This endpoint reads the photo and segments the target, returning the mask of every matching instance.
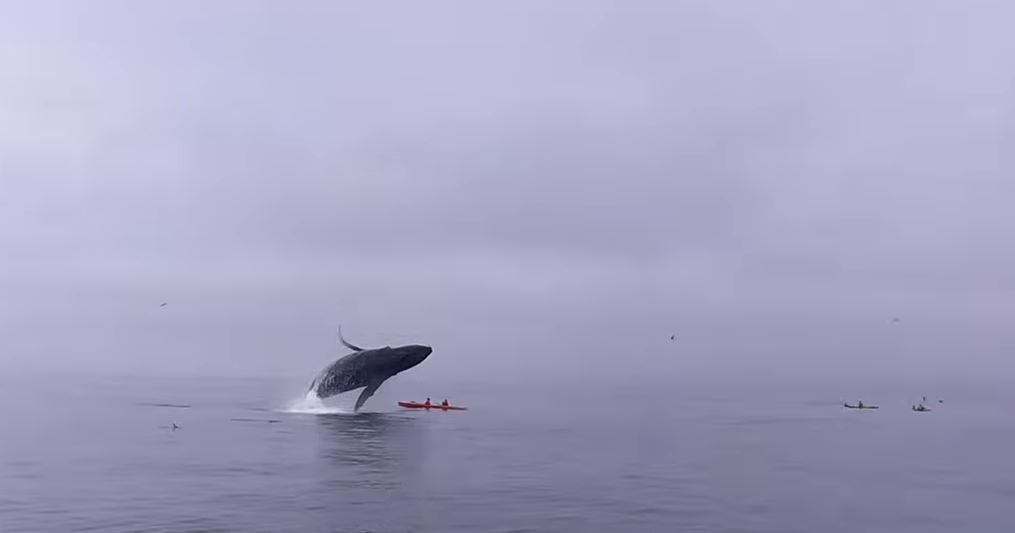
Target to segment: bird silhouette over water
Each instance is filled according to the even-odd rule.
[[[162,308],[160,307],[165,307],[169,304],[166,302],[162,302],[159,307]]]
[[[675,340],[675,335],[671,335],[670,339],[671,341]]]
[[[180,429],[180,426],[176,425],[178,424],[173,423],[172,426],[172,431],[177,431],[175,430]]]

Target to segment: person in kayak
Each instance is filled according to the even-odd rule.
[[[430,407],[431,405],[431,400],[428,396],[424,404],[426,407]]]
[[[865,408],[862,402],[863,401],[858,401],[857,407],[861,409]]]
[[[441,406],[445,408],[449,406],[449,403],[447,399],[444,399],[441,404]]]

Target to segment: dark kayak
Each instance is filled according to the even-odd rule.
[[[928,412],[932,411],[931,409],[927,408],[921,409],[914,407],[911,409],[915,412]]]
[[[877,409],[880,407],[876,406],[870,406],[866,405],[862,406],[854,405],[844,404],[844,407],[852,409]]]

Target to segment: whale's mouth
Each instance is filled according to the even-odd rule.
[[[411,368],[420,364],[430,356],[432,352],[432,347],[419,345],[414,345],[406,347],[402,360],[405,369]]]

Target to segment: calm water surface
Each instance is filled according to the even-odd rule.
[[[1015,421],[1000,396],[981,391],[934,405],[934,413],[911,413],[904,395],[865,398],[883,406],[878,412],[845,411],[838,406],[841,391],[795,388],[745,389],[732,387],[528,387],[522,396],[510,385],[444,384],[438,389],[472,409],[461,413],[398,412],[395,400],[419,398],[434,389],[396,377],[366,405],[379,413],[342,414],[355,395],[327,409],[297,401],[305,384],[258,380],[8,376],[0,379],[0,531],[210,531],[447,532],[596,531],[823,532],[1015,532]]]

